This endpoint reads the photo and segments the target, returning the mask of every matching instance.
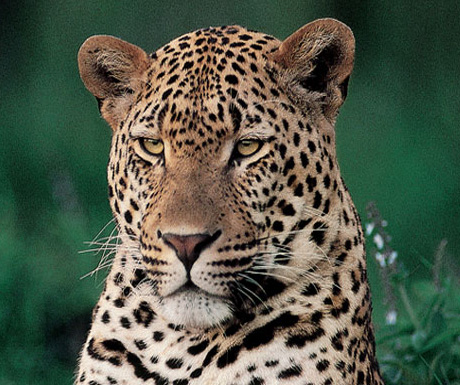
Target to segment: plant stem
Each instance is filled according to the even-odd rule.
[[[412,322],[417,330],[421,330],[422,328],[410,303],[409,297],[408,297],[406,289],[403,284],[399,284],[398,287],[399,292],[405,308]]]

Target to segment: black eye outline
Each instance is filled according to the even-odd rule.
[[[160,139],[143,138],[139,138],[138,141],[140,147],[143,152],[150,156],[157,157],[163,156],[164,152],[164,144],[162,140]],[[152,151],[152,149],[148,149],[146,143],[148,143],[156,145],[161,145],[159,151]]]

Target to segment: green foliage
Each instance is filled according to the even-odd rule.
[[[403,280],[398,276],[392,284],[394,289],[398,291],[400,300],[402,304],[402,315],[395,325],[384,325],[379,331],[377,341],[380,363],[387,384],[460,384],[460,301],[451,301],[458,296],[459,284],[453,282],[453,277],[445,276],[442,281],[441,290],[438,291],[432,281],[419,281],[407,288],[404,282],[407,276]]]
[[[371,203],[368,207],[368,217],[370,221],[367,226],[369,239],[368,245],[374,243],[375,247],[370,251],[370,259],[377,262],[384,282],[387,313],[386,322],[377,322],[377,343],[380,365],[387,385],[395,384],[418,384],[423,385],[460,384],[460,298],[458,294],[460,287],[458,277],[444,269],[446,240],[441,242],[436,253],[433,263],[425,262],[432,270],[431,279],[411,280],[411,275],[398,258],[388,259],[389,254],[396,255],[389,244],[391,239],[385,231],[386,223],[381,218],[376,206]]]

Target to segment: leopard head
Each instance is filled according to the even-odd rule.
[[[150,55],[134,45],[110,36],[93,36],[84,43],[79,52],[79,68],[84,84],[98,100],[101,114],[114,130],[108,172],[110,202],[120,233],[131,246],[127,253],[120,253],[115,257],[136,262],[125,266],[141,268],[150,282],[150,295],[156,301],[158,314],[173,323],[206,329],[237,317],[240,311],[251,311],[307,283],[312,276],[319,277],[328,271],[327,256],[336,237],[342,212],[344,190],[336,160],[334,126],[336,115],[345,98],[354,58],[354,38],[349,28],[333,19],[321,19],[306,25],[282,42],[270,36],[235,26],[203,29],[182,36]]]

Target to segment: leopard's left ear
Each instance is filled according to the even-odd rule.
[[[98,100],[101,114],[114,131],[123,120],[134,100],[134,94],[141,88],[143,81],[143,77],[150,63],[149,57],[141,48],[117,38],[104,35],[97,35],[87,39],[80,48],[78,55],[78,63],[81,77],[86,87]]]
[[[355,45],[353,33],[345,24],[333,19],[319,19],[304,26],[283,41],[276,51],[270,54],[269,60],[276,62],[278,81],[298,103],[313,107],[319,103],[326,118],[334,120],[347,95],[348,81],[353,68]]]

